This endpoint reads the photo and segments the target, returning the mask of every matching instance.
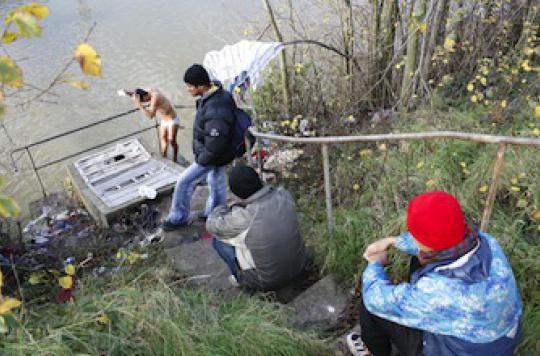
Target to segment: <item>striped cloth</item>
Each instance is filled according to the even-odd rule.
[[[277,56],[283,49],[283,44],[276,42],[263,42],[243,40],[233,45],[227,45],[222,49],[218,51],[211,51],[206,54],[203,63],[203,65],[207,70],[212,80],[217,80],[224,84],[230,84],[238,76],[243,72],[247,72],[250,82],[254,89],[262,80],[261,73],[271,60]]]

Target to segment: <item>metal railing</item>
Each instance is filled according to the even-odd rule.
[[[54,141],[66,136],[103,124],[139,111],[141,109],[135,108],[91,123],[80,127],[63,132],[12,150],[9,153],[12,168],[16,173],[18,169],[14,155],[19,152],[24,152],[28,155],[31,165],[44,197],[47,195],[46,190],[40,175],[39,171],[45,168],[78,156],[117,141],[125,139],[153,129],[158,130],[159,124],[157,120],[156,120],[154,125],[138,130],[129,133],[76,152],[48,162],[38,165],[36,165],[31,149],[49,142]],[[174,105],[174,108],[179,109],[194,109],[195,107],[191,105]],[[159,143],[159,131],[158,133],[158,145]]]
[[[252,135],[256,137],[257,141],[264,139],[277,141],[294,143],[315,144],[321,145],[322,161],[324,182],[327,223],[328,230],[331,235],[333,228],[333,219],[331,186],[329,152],[329,144],[335,144],[364,142],[385,141],[416,140],[439,139],[444,139],[463,140],[489,144],[497,144],[498,148],[494,161],[493,170],[486,205],[482,217],[480,229],[486,231],[488,227],[499,181],[507,145],[517,145],[540,146],[540,139],[534,138],[490,135],[451,131],[442,131],[410,133],[381,134],[349,136],[309,137],[300,137],[284,136],[259,132],[252,127],[249,129]],[[263,146],[258,142],[259,149]]]

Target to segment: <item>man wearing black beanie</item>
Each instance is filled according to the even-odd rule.
[[[212,243],[217,252],[225,262],[231,271],[230,281],[234,284],[239,284],[257,290],[275,290],[283,287],[301,275],[306,264],[307,257],[304,243],[299,230],[294,200],[287,190],[263,185],[257,173],[253,168],[245,166],[232,167],[229,176],[229,185],[231,192],[239,198],[238,202],[230,207],[220,205],[209,215],[206,225],[207,230],[215,236]]]
[[[169,214],[163,224],[163,230],[168,231],[181,227],[189,223],[190,219],[190,208],[191,198],[197,183],[202,179],[206,178],[209,190],[209,195],[203,215],[208,216],[213,209],[226,201],[226,189],[225,166],[233,160],[235,155],[231,142],[234,129],[235,117],[234,112],[236,105],[231,95],[220,86],[211,82],[208,73],[202,65],[194,64],[185,71],[183,78],[189,93],[195,97],[200,97],[196,103],[197,110],[193,128],[193,140],[192,147],[195,160],[181,175],[176,185]]]

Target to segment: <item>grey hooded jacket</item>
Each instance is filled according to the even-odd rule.
[[[241,268],[240,276],[242,284],[254,289],[265,290],[273,290],[281,288],[295,279],[303,272],[307,258],[305,246],[299,230],[294,200],[288,191],[283,188],[274,188],[270,186],[266,186],[239,204],[235,204],[231,208],[224,206],[217,207],[208,217],[206,225],[208,231],[215,235],[218,239],[235,247],[236,256]]]

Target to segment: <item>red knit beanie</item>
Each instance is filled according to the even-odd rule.
[[[454,246],[464,240],[466,229],[466,222],[461,208],[458,202],[453,196],[446,192],[442,191],[434,191],[419,195],[412,199],[409,204],[407,212],[407,226],[409,231],[416,240],[423,245],[433,250],[443,250]]]

